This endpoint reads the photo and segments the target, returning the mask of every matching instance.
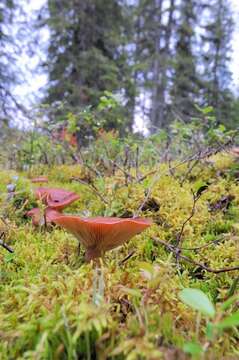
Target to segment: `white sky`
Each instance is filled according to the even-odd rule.
[[[41,88],[45,86],[47,82],[47,77],[45,74],[37,73],[36,69],[39,62],[39,54],[42,58],[44,55],[42,52],[30,58],[26,51],[23,50],[19,63],[21,67],[26,69],[25,74],[24,80],[24,84],[16,86],[14,93],[26,104],[33,102],[36,96],[39,96]],[[235,30],[233,35],[232,46],[233,51],[232,53],[231,68],[233,80],[233,90],[239,92],[239,20],[239,0],[231,0],[235,24]],[[46,2],[46,0],[27,0],[27,7],[25,6],[30,18],[35,10],[40,9]],[[145,129],[145,120],[139,117],[136,122],[137,123],[136,128],[141,130]],[[47,43],[48,35],[49,35],[47,30],[41,32],[40,36],[42,44]],[[19,2],[25,3],[25,0],[19,0]]]
[[[36,70],[39,64],[39,61],[42,61],[44,55],[41,50],[37,52],[34,56],[30,56],[27,52],[27,44],[23,44],[22,48],[22,52],[19,61],[19,67],[23,69],[24,76],[23,83],[16,86],[14,92],[24,104],[29,105],[29,103],[34,102],[36,96],[39,96],[41,88],[45,86],[47,82],[47,77],[45,74],[39,73],[38,74]],[[34,12],[40,9],[46,2],[46,0],[18,0],[23,6],[28,16],[29,22],[32,17]],[[41,45],[46,44],[49,36],[48,31],[44,30],[41,30],[39,36],[41,40]]]
[[[234,14],[235,29],[234,31],[232,45],[233,51],[231,65],[231,69],[233,77],[233,81],[236,88],[237,90],[239,87],[239,20],[239,0],[231,0],[233,12]]]

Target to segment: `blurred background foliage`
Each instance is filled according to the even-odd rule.
[[[99,128],[109,131],[116,130],[123,138],[136,131],[153,135],[164,132],[169,134],[171,129],[195,123],[194,118],[198,119],[204,132],[208,129],[208,119],[202,116],[200,109],[213,107],[217,125],[222,124],[228,128],[235,129],[238,125],[238,99],[237,92],[233,86],[230,68],[234,22],[232,3],[228,0],[199,1],[189,0],[139,0],[135,1],[101,0],[78,1],[72,0],[46,0],[40,8],[31,13],[27,1],[3,0],[0,7],[0,103],[1,141],[10,127],[15,137],[15,127],[22,129],[24,124],[24,138],[29,135],[29,129],[39,132],[54,132],[56,128],[65,130],[75,136],[75,143],[79,147],[88,145],[91,138],[97,138]],[[31,102],[18,96],[15,90],[16,85],[24,87],[29,79],[24,79],[23,63],[19,59],[23,54],[23,47],[28,56],[36,56],[39,60],[34,71],[45,75],[47,80],[45,85],[36,96],[36,101]],[[47,42],[43,45],[42,30],[47,33]],[[193,131],[189,125],[188,132]]]
[[[0,10],[0,47],[2,55],[0,59],[0,139],[2,146],[0,161],[9,167],[23,168],[38,163],[49,164],[76,163],[94,160],[101,162],[105,155],[112,160],[124,157],[129,149],[149,162],[167,160],[201,151],[208,147],[226,143],[238,126],[238,99],[230,70],[234,26],[231,3],[227,0],[200,1],[188,0],[142,0],[132,1],[106,0],[74,1],[45,0],[35,12],[30,9],[31,2],[10,0],[2,0]],[[18,60],[26,55],[38,59],[34,71],[47,77],[45,86],[36,93],[33,102],[19,96],[19,85],[24,93],[28,79],[24,78],[24,63]],[[48,35],[44,44],[42,30]]]

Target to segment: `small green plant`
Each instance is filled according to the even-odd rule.
[[[195,341],[190,342],[186,342],[183,347],[183,350],[187,353],[191,354],[193,358],[197,358],[202,356],[209,348],[211,344],[215,339],[225,331],[232,329],[239,326],[239,310],[229,315],[225,312],[239,299],[239,295],[236,295],[223,302],[217,310],[214,305],[207,295],[202,291],[198,289],[188,288],[184,288],[179,294],[180,300],[187,305],[198,312],[196,323],[196,337]],[[206,324],[206,328],[204,329],[205,333],[206,340],[204,344],[200,344],[198,340],[200,329],[201,320],[201,316],[205,317]]]

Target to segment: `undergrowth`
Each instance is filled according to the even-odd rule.
[[[15,250],[12,254],[0,247],[0,338],[0,356],[2,360],[17,359],[37,359],[41,360],[72,359],[187,359],[191,356],[185,350],[185,343],[196,341],[201,344],[206,343],[206,319],[202,319],[197,329],[197,312],[187,307],[180,299],[178,294],[184,287],[201,289],[215,305],[216,309],[228,298],[234,281],[238,276],[238,271],[215,274],[180,259],[178,265],[173,253],[156,241],[155,238],[173,245],[184,222],[190,214],[193,204],[192,191],[196,192],[203,184],[207,184],[196,205],[195,213],[185,226],[183,233],[183,247],[189,249],[212,243],[198,251],[185,250],[184,255],[213,269],[237,266],[239,251],[239,186],[233,177],[234,161],[230,155],[218,154],[206,162],[198,162],[186,180],[180,183],[186,169],[184,165],[176,169],[172,175],[168,170],[168,165],[164,164],[157,168],[156,174],[150,175],[140,182],[133,181],[125,185],[123,173],[118,170],[112,175],[96,178],[94,183],[105,202],[86,184],[73,179],[85,179],[85,168],[80,165],[71,166],[63,165],[49,168],[45,166],[31,168],[31,173],[0,171],[0,226],[5,235],[5,242]],[[79,255],[76,238],[57,227],[34,228],[25,213],[37,204],[33,194],[35,186],[28,177],[47,175],[49,179],[48,187],[60,187],[80,194],[80,199],[64,212],[87,216],[131,216],[138,212],[140,216],[149,217],[154,220],[154,225],[122,247],[107,253],[104,266],[105,286],[104,302],[98,307],[92,304],[93,274],[92,264],[84,263],[83,249]],[[209,345],[203,359],[238,359],[239,330],[235,327],[220,333]],[[10,199],[5,188],[17,174],[15,195]],[[225,311],[227,316],[238,310],[238,300]],[[150,172],[152,168],[140,168],[142,175]],[[150,188],[149,200],[141,207]],[[121,261],[131,252],[131,257],[126,261]],[[229,199],[224,207],[223,198]],[[233,293],[238,294],[237,286]]]

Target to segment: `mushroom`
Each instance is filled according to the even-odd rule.
[[[41,200],[44,204],[53,209],[61,211],[62,210],[73,202],[79,199],[79,195],[73,192],[68,191],[63,189],[53,188],[47,188],[41,187],[35,190],[35,192],[37,199]]]
[[[46,183],[48,182],[48,178],[44,176],[41,176],[31,179],[31,182],[34,183]]]
[[[78,216],[64,215],[59,214],[59,216],[54,217],[53,222],[61,226],[73,234],[86,249],[85,257],[86,261],[91,261],[103,256],[105,252],[119,246],[144,230],[152,224],[152,221],[148,219],[138,218],[97,217],[93,218],[82,218]],[[96,266],[94,274],[93,285],[93,303],[99,305],[103,299],[104,293],[104,280],[102,262],[100,268],[98,266],[98,262],[96,262]]]
[[[88,261],[101,257],[105,252],[121,245],[153,224],[152,221],[148,219],[138,218],[128,218],[106,217],[84,218],[78,216],[64,215],[60,214],[54,217],[53,222],[61,226],[73,234],[86,249],[85,259]]]
[[[61,215],[59,212],[51,208],[47,208],[44,210],[42,212],[40,208],[34,208],[32,209],[25,214],[33,219],[32,220],[33,225],[37,226],[40,225],[49,224],[53,221],[55,217]]]
[[[73,202],[79,199],[79,197],[76,193],[67,191],[63,189],[51,188],[47,188],[39,187],[35,192],[36,198],[46,205],[46,208],[42,211],[38,208],[34,208],[27,212],[26,215],[31,217],[32,221],[35,226],[40,225],[52,223],[53,219],[53,215],[61,215],[62,210]],[[44,217],[43,215],[44,212]]]

